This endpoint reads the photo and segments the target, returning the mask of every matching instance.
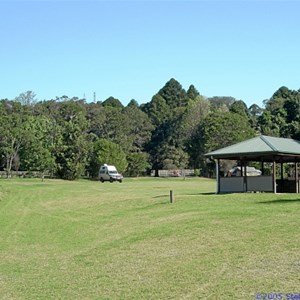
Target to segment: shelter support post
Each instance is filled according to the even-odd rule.
[[[273,162],[273,191],[276,195],[277,192],[276,181],[276,163],[274,159]]]
[[[248,162],[244,161],[244,192],[247,192],[248,191],[247,180],[247,163]]]
[[[219,169],[220,163],[220,159],[217,159],[216,164],[216,172],[217,186],[216,193],[219,194],[220,192],[220,174]]]
[[[299,193],[299,181],[298,168],[298,164],[299,163],[295,162],[295,179],[296,189],[296,193]]]

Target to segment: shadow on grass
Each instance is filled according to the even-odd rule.
[[[148,205],[145,205],[141,207],[136,208],[134,209],[143,210],[147,210],[151,208],[154,208],[158,206],[163,205],[170,204],[170,201],[165,199],[163,200],[156,201]],[[165,198],[169,196],[167,195],[162,195],[160,196],[151,197],[154,199],[155,198]]]
[[[204,193],[199,192],[201,193],[196,193],[186,194],[187,196],[191,196],[206,195],[218,195],[214,192],[202,192]]]
[[[169,194],[164,194],[166,195],[160,195],[152,197],[152,198],[157,199],[155,198],[160,198],[169,197]]]
[[[257,204],[282,204],[294,202],[292,203],[299,202],[300,202],[300,198],[298,199],[280,199],[268,201],[257,202]]]
[[[183,196],[192,196],[207,195],[216,195],[216,193],[214,192],[206,192],[204,193],[196,193],[180,194]],[[151,197],[154,199],[157,198],[171,197],[170,196],[169,194],[164,194],[166,195],[159,195]]]

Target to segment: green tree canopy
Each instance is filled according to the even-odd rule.
[[[138,103],[135,99],[131,99],[127,106],[128,107],[134,107],[139,108],[139,104]]]
[[[154,128],[147,114],[137,107],[135,106],[131,106],[124,108],[123,113],[126,118],[128,126],[127,137],[130,141],[130,146],[125,149],[129,152],[140,152],[144,151],[146,144],[150,141],[152,132]]]
[[[42,116],[34,117],[31,116],[28,123],[29,137],[21,153],[22,169],[29,171],[39,171],[43,180],[44,178],[45,172],[48,171],[51,173],[55,168],[55,160],[53,154],[53,145],[51,135],[52,127],[52,123],[50,119],[46,117]]]
[[[86,113],[85,109],[81,107],[80,103],[72,100],[61,103],[59,114],[61,115],[58,121],[61,129],[60,134],[56,136],[55,147],[55,156],[57,168],[57,174],[62,178],[72,180],[78,178],[84,174],[89,152],[90,146],[88,134],[88,122],[86,118]]]
[[[186,106],[188,102],[188,97],[186,92],[178,81],[172,78],[167,82],[163,88],[159,90],[158,94],[166,101],[166,103],[170,109],[174,109],[173,108]]]
[[[165,100],[161,95],[157,94],[153,96],[151,101],[144,106],[143,109],[147,114],[149,117],[152,123],[156,126],[158,126],[163,123],[167,121],[170,117],[170,110]]]
[[[111,97],[108,98],[104,101],[102,103],[103,106],[108,106],[122,109],[124,107],[120,100],[111,96]]]
[[[28,141],[30,137],[29,122],[30,124],[29,116],[29,112],[26,106],[22,106],[20,102],[1,101],[0,106],[0,147],[2,155],[4,159],[4,163],[6,172],[8,177],[10,177],[11,171],[14,163],[18,157],[22,148]]]
[[[196,99],[196,97],[200,96],[200,95],[197,89],[196,89],[194,85],[190,85],[187,91],[187,95],[189,99],[194,100]]]
[[[240,115],[235,113],[230,112],[226,113],[214,112],[206,117],[204,121],[201,125],[202,136],[203,142],[203,148],[204,152],[212,151],[221,148],[228,146],[233,144],[250,138],[254,136],[255,134],[254,130],[251,127],[247,119]]]
[[[249,113],[247,105],[242,100],[238,100],[238,101],[233,102],[229,109],[231,112],[236,113],[240,115],[248,118],[249,117]]]
[[[128,165],[126,173],[130,176],[138,176],[144,174],[149,167],[150,169],[150,165],[148,161],[149,160],[149,156],[147,153],[143,152],[137,152],[133,153],[129,153],[127,156]]]
[[[262,134],[289,138],[300,139],[300,130],[299,126],[300,118],[300,94],[298,91],[290,90],[286,87],[282,87],[277,90],[269,100],[265,101],[265,109],[261,116],[259,116],[258,121],[258,125],[260,128]]]
[[[93,143],[93,147],[89,165],[89,170],[92,176],[93,177],[97,177],[100,166],[104,164],[115,165],[119,172],[125,172],[128,164],[125,153],[120,146],[106,139],[99,139]]]

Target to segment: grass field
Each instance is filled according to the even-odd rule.
[[[278,194],[258,193],[215,195],[215,180],[192,178],[182,179],[142,178],[138,179],[125,179],[123,183],[103,183],[88,181],[73,182],[53,180],[43,182],[33,179],[0,180],[0,299],[255,299],[256,293],[300,293],[300,196],[293,194]],[[169,190],[175,194],[175,203],[169,204]]]

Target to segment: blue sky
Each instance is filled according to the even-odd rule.
[[[156,0],[124,1],[100,1],[42,0],[38,1],[14,0],[0,0],[0,31],[1,35],[0,58],[0,99],[6,98],[11,99],[28,90],[34,91],[39,100],[55,99],[55,96],[84,97],[91,102],[95,91],[97,100],[103,101],[110,96],[120,99],[125,106],[131,99],[137,100],[139,104],[149,102],[154,94],[171,78],[176,78],[186,90],[192,83],[203,96],[231,96],[245,101],[248,106],[254,103],[261,105],[263,100],[270,98],[275,91],[282,86],[297,90],[300,88],[300,17],[300,1],[273,1],[269,0],[229,1],[225,0],[213,1],[162,1]]]

